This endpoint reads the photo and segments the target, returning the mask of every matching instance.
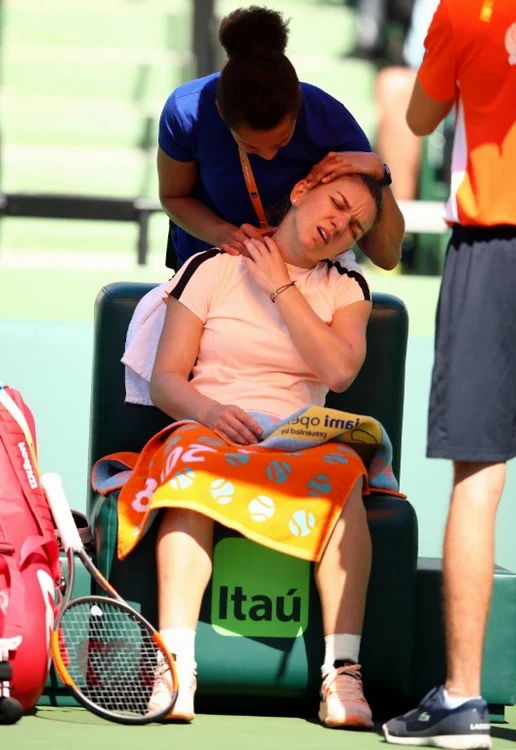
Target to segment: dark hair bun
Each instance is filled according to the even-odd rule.
[[[239,8],[229,14],[222,20],[219,31],[219,40],[229,58],[239,55],[260,61],[268,61],[272,56],[284,54],[288,40],[288,21],[285,21],[280,13],[265,7],[250,6],[245,8]]]

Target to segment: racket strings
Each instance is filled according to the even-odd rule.
[[[87,601],[71,602],[61,617],[58,642],[61,659],[76,689],[88,700],[105,711],[113,714],[141,716],[149,716],[149,701],[165,657],[160,647],[153,639],[153,632],[138,616],[119,606],[116,601],[91,599]]]

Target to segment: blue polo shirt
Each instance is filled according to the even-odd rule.
[[[216,107],[216,91],[219,72],[209,76],[189,82],[177,88],[168,98],[161,115],[159,129],[159,147],[172,159],[185,162],[194,161],[198,163],[199,175],[196,193],[197,197],[223,219],[237,226],[248,223],[258,226],[258,221],[244,181],[236,143],[229,129],[220,116]],[[293,137],[287,146],[281,148],[273,160],[268,161],[255,154],[248,154],[264,209],[271,227],[279,224],[289,204],[289,196],[293,186],[307,175],[311,168],[330,151],[371,151],[371,147],[365,134],[348,110],[338,101],[317,87],[301,82],[302,102]],[[195,253],[208,248],[209,244],[193,237],[180,228],[176,228],[173,239],[180,266]]]

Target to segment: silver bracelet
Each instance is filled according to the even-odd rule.
[[[272,302],[275,303],[276,297],[288,288],[295,285],[297,281],[293,281],[280,287],[274,291],[269,295]]]

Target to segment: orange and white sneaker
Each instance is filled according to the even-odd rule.
[[[192,722],[195,717],[194,704],[194,698],[197,686],[196,670],[182,668],[176,664],[178,680],[178,693],[177,698],[172,708],[162,721],[173,721]],[[170,704],[173,691],[173,681],[171,672],[166,664],[162,664],[156,671],[154,686],[148,705],[150,711],[156,712]]]
[[[348,660],[344,661],[339,660],[334,663],[334,668],[324,676],[321,688],[321,699],[319,713],[319,718],[322,724],[330,728],[344,728],[373,729],[372,712],[364,696],[360,670],[360,665]]]

